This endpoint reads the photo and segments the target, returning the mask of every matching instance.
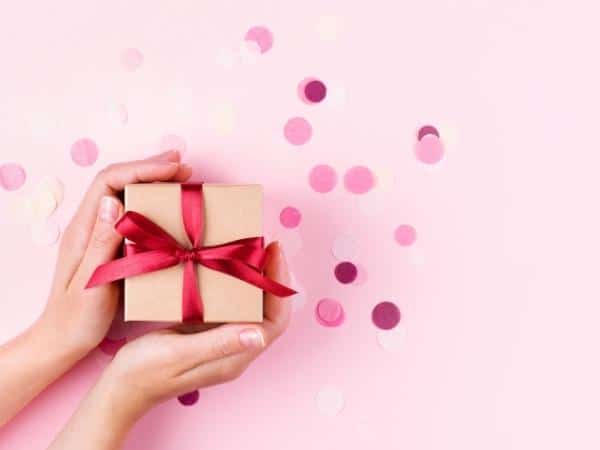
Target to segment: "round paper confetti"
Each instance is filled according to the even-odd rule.
[[[387,301],[379,303],[375,306],[372,312],[372,321],[377,327],[381,329],[388,330],[393,328],[399,323],[401,315],[398,306],[392,302]]]
[[[371,190],[375,183],[375,177],[369,168],[362,166],[355,166],[347,171],[344,177],[344,184],[347,190],[355,194],[363,194]]]
[[[54,244],[59,240],[60,234],[60,228],[56,223],[52,222],[41,222],[33,224],[30,228],[31,236],[33,242],[38,245],[45,246],[50,246]]]
[[[280,221],[283,226],[287,228],[295,228],[300,224],[301,220],[301,214],[299,210],[293,207],[285,207],[280,214]]]
[[[24,205],[26,214],[30,221],[37,222],[42,221],[49,217],[55,210],[57,206],[57,202],[55,197],[51,191],[46,189],[34,191],[30,196],[25,199],[25,205]]]
[[[26,179],[26,174],[24,169],[20,165],[13,163],[8,163],[0,165],[0,185],[4,189],[9,191],[13,191],[19,189],[24,183]]]
[[[248,30],[245,36],[245,40],[255,42],[258,46],[261,53],[265,53],[272,48],[274,39],[273,35],[269,29],[263,26],[255,26]]]
[[[378,344],[382,349],[386,351],[393,352],[399,350],[404,342],[406,337],[406,330],[404,326],[398,324],[394,329],[388,330],[377,330],[376,336]]]
[[[444,153],[444,149],[440,139],[436,136],[432,134],[427,134],[417,141],[415,148],[415,153],[418,160],[426,164],[434,164],[439,162],[443,157]]]
[[[260,46],[256,42],[252,41],[244,41],[240,46],[239,55],[240,53],[240,60],[244,63],[249,64],[253,64],[257,62],[259,57],[262,52]]]
[[[357,268],[353,263],[346,261],[340,263],[336,266],[334,271],[336,279],[343,284],[348,284],[353,282],[357,277],[358,272]]]
[[[105,354],[110,356],[114,356],[119,350],[127,341],[126,338],[118,339],[113,340],[105,337],[99,345],[100,350]]]
[[[133,48],[128,48],[122,52],[121,57],[121,63],[124,68],[128,71],[134,71],[138,69],[142,64],[144,60],[143,55],[140,50]]]
[[[312,128],[309,122],[305,119],[301,117],[294,117],[287,121],[284,127],[284,135],[286,139],[290,144],[298,146],[305,144],[311,139],[312,135]]]
[[[438,130],[433,126],[429,125],[425,125],[418,130],[417,135],[417,139],[420,140],[425,136],[428,135],[433,135],[439,138],[440,136]]]
[[[322,325],[328,327],[337,327],[343,323],[345,316],[343,308],[339,302],[333,299],[325,298],[318,302],[315,312],[317,321]]]
[[[200,391],[196,390],[178,396],[178,400],[181,404],[185,406],[189,406],[193,405],[198,401],[199,397],[199,392]]]
[[[334,239],[331,250],[334,257],[340,261],[353,260],[357,258],[358,251],[356,242],[352,237],[345,235],[340,235]]]
[[[409,246],[413,244],[416,240],[416,230],[410,225],[403,224],[397,227],[394,233],[394,237],[397,243],[402,246]]]
[[[64,197],[64,185],[61,180],[55,177],[47,176],[41,179],[36,189],[38,191],[49,191],[55,199],[57,205],[61,203]]]
[[[320,193],[325,193],[329,192],[334,189],[337,183],[337,174],[334,169],[330,166],[326,165],[316,165],[311,171],[309,175],[309,183],[313,190]]]
[[[316,404],[319,411],[323,414],[331,417],[335,416],[341,412],[345,403],[343,392],[339,388],[332,386],[326,386],[319,390],[316,396]]]
[[[165,134],[161,139],[159,145],[159,152],[165,152],[171,150],[178,150],[182,155],[186,151],[187,147],[186,141],[181,137],[177,135],[173,134]]]
[[[325,84],[321,81],[315,78],[309,77],[311,78],[306,78],[299,83],[298,88],[298,94],[301,100],[306,103],[311,104],[318,103],[325,99],[327,91]]]
[[[94,164],[97,159],[99,151],[97,145],[93,140],[87,138],[83,138],[74,142],[71,148],[71,158],[77,165],[82,166],[89,166]]]

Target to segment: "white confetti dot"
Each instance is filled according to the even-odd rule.
[[[352,261],[357,259],[357,247],[356,243],[352,237],[345,235],[340,235],[334,239],[331,250],[334,257],[341,261]]]
[[[41,179],[36,189],[38,191],[43,191],[45,190],[50,191],[56,201],[57,205],[61,203],[64,197],[64,185],[61,180],[55,177],[50,176],[46,176]]]
[[[211,113],[210,122],[212,129],[220,135],[230,135],[236,126],[236,114],[233,105],[226,103],[215,105]]]
[[[392,329],[388,330],[377,330],[377,341],[380,347],[385,351],[394,352],[399,350],[404,342],[406,337],[406,328],[401,324]]]
[[[321,40],[328,42],[332,42],[338,39],[343,31],[344,26],[344,22],[342,18],[338,16],[330,15],[324,15],[317,19],[316,29],[317,33]]]
[[[261,49],[257,42],[249,40],[246,40],[241,43],[239,51],[241,62],[247,64],[255,64],[258,60],[261,54]]]
[[[341,412],[345,403],[343,392],[339,388],[332,386],[327,386],[320,389],[316,397],[316,402],[318,410],[323,414],[331,417],[335,416]]]
[[[25,199],[24,207],[30,222],[39,222],[49,217],[53,213],[57,206],[57,202],[52,192],[46,188],[41,190],[37,190]]]
[[[46,222],[41,222],[33,224],[30,228],[31,236],[33,242],[39,245],[46,246],[50,246],[56,243],[60,236],[60,228],[56,223],[49,221]]]

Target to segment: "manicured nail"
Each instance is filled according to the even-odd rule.
[[[107,196],[102,197],[98,214],[101,221],[107,223],[114,224],[118,217],[119,211],[119,206],[116,200],[113,197]]]
[[[264,337],[260,331],[256,329],[246,329],[241,331],[239,337],[241,342],[244,347],[249,348],[263,348],[265,345]]]

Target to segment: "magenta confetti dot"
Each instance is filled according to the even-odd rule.
[[[357,268],[353,263],[346,261],[340,263],[336,266],[334,271],[336,279],[341,283],[346,284],[352,283],[357,277],[358,272]]]
[[[344,177],[344,184],[347,190],[355,194],[363,194],[371,190],[375,183],[375,177],[369,168],[362,166],[355,166],[347,171]]]
[[[121,55],[121,63],[126,70],[130,71],[134,71],[138,69],[142,64],[144,60],[143,53],[142,55],[141,51],[135,48],[128,48],[123,51]]]
[[[112,339],[105,337],[99,345],[100,350],[104,353],[110,356],[114,356],[123,345],[127,342],[127,338],[116,339]]]
[[[295,228],[300,224],[302,215],[300,211],[293,207],[285,207],[280,214],[280,221],[283,226],[287,228]]]
[[[426,164],[434,164],[440,161],[444,154],[444,149],[441,140],[436,136],[432,134],[427,134],[418,141],[415,146],[415,153],[418,160]]]
[[[288,120],[284,127],[284,135],[290,144],[298,146],[298,145],[302,145],[309,141],[312,135],[312,128],[309,122],[305,119],[301,117],[295,117]]]
[[[394,233],[395,239],[399,245],[404,246],[409,246],[413,244],[416,240],[416,232],[415,228],[410,225],[403,224],[397,227]]]
[[[261,53],[265,53],[272,48],[274,40],[272,32],[267,28],[263,26],[255,26],[248,30],[245,36],[245,41],[251,41],[256,43],[260,49]]]
[[[385,301],[380,303],[375,306],[372,312],[372,320],[375,325],[376,326],[381,329],[388,330],[393,328],[399,323],[401,315],[399,308],[393,302]]]
[[[306,97],[310,102],[317,103],[322,101],[326,96],[326,92],[327,90],[325,85],[322,81],[318,80],[312,80],[305,85],[304,92]]]
[[[193,405],[198,401],[199,397],[199,392],[200,391],[196,390],[178,396],[178,400],[181,404],[185,406],[189,406]]]
[[[93,140],[87,138],[83,138],[78,140],[72,145],[71,150],[71,158],[77,165],[82,166],[89,166],[95,163],[98,156],[99,150],[96,144]]]
[[[321,193],[325,193],[329,192],[334,189],[337,183],[337,173],[331,166],[327,165],[316,165],[311,171],[309,175],[309,183],[312,188],[317,192]]]
[[[0,184],[2,188],[9,191],[13,191],[19,189],[24,183],[26,179],[26,175],[25,171],[21,165],[14,163],[7,163],[0,166]]]
[[[327,298],[324,298],[318,302],[315,312],[317,321],[322,325],[328,327],[337,327],[343,323],[345,316],[343,308],[339,302],[335,300]]]
[[[417,139],[420,140],[425,136],[428,135],[433,135],[439,138],[439,134],[438,129],[431,125],[425,125],[425,126],[420,127],[417,133]]]

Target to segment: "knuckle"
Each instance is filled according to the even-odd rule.
[[[113,231],[109,229],[104,229],[100,230],[95,230],[90,241],[90,246],[94,248],[103,248],[107,246],[107,244],[111,243],[113,235]]]

